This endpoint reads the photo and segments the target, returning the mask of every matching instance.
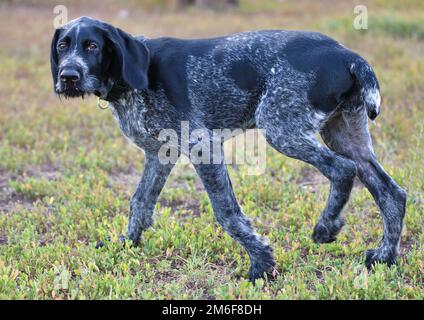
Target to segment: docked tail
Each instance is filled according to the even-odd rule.
[[[372,121],[377,117],[380,112],[380,107],[381,99],[379,91],[379,86],[378,81],[372,69],[366,61],[358,57],[354,62],[351,63],[350,70],[351,73],[355,78],[357,82],[360,89],[361,101],[365,106],[367,111],[368,116]]]

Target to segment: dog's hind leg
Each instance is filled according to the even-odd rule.
[[[373,150],[371,137],[368,128],[368,122],[366,112],[363,108],[353,112],[340,112],[330,119],[321,130],[321,135],[328,146],[338,153],[355,161],[357,168],[359,178],[369,191],[375,200],[381,211],[384,227],[383,239],[379,248],[374,250],[368,250],[366,254],[366,264],[369,269],[375,262],[384,262],[390,265],[395,263],[398,253],[398,249],[405,212],[406,198],[406,192],[401,188],[395,182],[384,170],[377,160]]]
[[[152,225],[153,221],[152,217],[157,200],[164,185],[174,165],[175,164],[164,164],[160,163],[158,156],[155,154],[146,153],[144,169],[143,175],[139,184],[130,202],[130,213],[126,233],[126,237],[131,240],[134,244],[138,244],[140,239],[141,233]]]
[[[314,166],[332,183],[327,204],[316,225],[312,237],[315,242],[322,243],[333,241],[345,222],[341,214],[343,208],[348,201],[356,174],[356,166],[353,161],[334,152],[325,146],[318,142],[316,135],[321,125],[325,122],[327,115],[316,111],[302,99],[286,97],[278,99],[264,96],[256,115],[257,124],[259,128],[264,130],[268,142],[278,151],[290,157],[301,160]]]
[[[237,201],[233,191],[231,182],[225,166],[222,162],[221,164],[203,164],[195,165],[195,168],[203,183],[210,199],[217,221],[230,236],[240,243],[245,248],[249,255],[251,263],[249,274],[250,281],[255,281],[255,279],[262,277],[266,274],[270,274],[275,264],[270,246],[255,233],[249,221],[243,213]]]

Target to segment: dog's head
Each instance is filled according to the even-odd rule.
[[[118,82],[130,90],[138,89],[143,90],[148,87],[148,79],[147,74],[149,63],[149,51],[143,43],[121,30],[103,22],[87,17],[81,17],[56,30],[51,45],[51,69],[56,93],[62,94],[66,97],[84,97],[84,95],[93,93],[101,97],[105,97],[111,89],[114,83]]]

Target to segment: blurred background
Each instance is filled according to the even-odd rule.
[[[100,1],[0,0],[0,298],[72,299],[77,298],[188,298],[225,299],[244,298],[287,299],[305,298],[318,299],[381,299],[388,298],[423,299],[424,267],[423,261],[424,189],[423,161],[424,139],[424,0],[349,0],[343,1],[321,0],[106,0]],[[313,226],[325,204],[329,186],[326,180],[312,167],[285,157],[268,147],[266,174],[251,177],[244,166],[230,167],[230,173],[238,199],[260,234],[266,236],[274,247],[280,275],[274,283],[253,287],[245,281],[249,263],[244,251],[215,224],[210,204],[201,184],[190,166],[177,165],[158,203],[155,228],[146,232],[140,248],[122,250],[117,243],[118,234],[125,232],[130,197],[136,186],[143,167],[143,154],[123,138],[109,110],[98,110],[94,97],[76,101],[61,101],[54,95],[49,62],[50,46],[56,5],[65,5],[69,20],[84,15],[102,19],[133,34],[149,37],[174,36],[184,38],[208,37],[258,29],[303,29],[323,32],[359,53],[372,65],[380,81],[383,111],[371,129],[377,155],[387,170],[408,192],[406,224],[402,239],[400,266],[391,270],[379,265],[375,273],[369,275],[363,267],[363,251],[376,246],[383,232],[378,210],[368,192],[358,182],[346,211],[347,225],[337,241],[325,246],[317,246],[309,239]],[[366,6],[369,28],[358,30],[354,27],[356,5]],[[110,234],[113,240],[101,252],[94,249],[94,243]]]

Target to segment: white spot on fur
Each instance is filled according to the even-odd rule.
[[[376,108],[376,112],[379,113],[380,105],[381,101],[381,97],[378,89],[376,88],[372,88],[374,89],[370,89],[365,92],[365,103],[368,105],[374,105]]]
[[[77,40],[79,37],[80,29],[81,25],[79,23],[77,26],[76,35]]]
[[[367,90],[365,97],[366,102],[372,104],[377,105],[375,106],[380,106],[381,100],[380,94],[378,89],[374,88],[374,89]]]

